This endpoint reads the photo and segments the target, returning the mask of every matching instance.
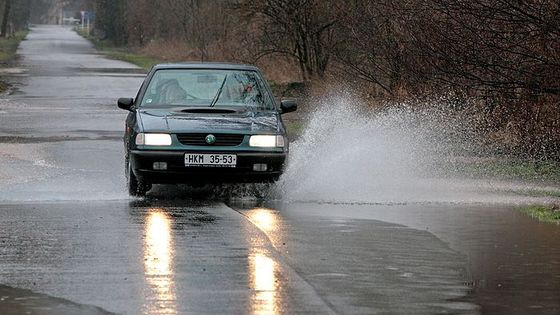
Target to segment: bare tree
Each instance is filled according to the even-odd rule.
[[[320,77],[324,76],[331,56],[332,48],[335,44],[334,27],[337,22],[337,8],[334,1],[306,0],[262,0],[258,1],[241,1],[236,8],[247,18],[252,19],[260,28],[261,44],[255,55],[256,60],[268,55],[278,54],[290,57],[298,62],[303,79],[308,80],[315,76]]]
[[[127,17],[126,21],[127,43],[133,45],[143,47],[148,40],[156,36],[156,29],[157,23],[156,23],[159,10],[155,7],[158,5],[154,1],[146,0],[136,0],[127,2],[126,13]],[[152,21],[148,23],[147,21]]]
[[[433,68],[439,72],[439,78],[445,81],[477,88],[514,92],[525,90],[530,93],[560,95],[560,2],[552,0],[535,1],[485,0],[454,1],[450,0],[432,0],[432,23],[424,27],[423,46],[426,52],[433,56]]]
[[[419,39],[417,43],[429,63],[429,69],[439,84],[462,88],[474,96],[502,100],[501,102],[485,102],[489,105],[484,108],[487,113],[502,123],[496,126],[516,135],[518,151],[530,157],[544,157],[560,159],[560,2],[553,0],[530,1],[492,0],[432,0],[427,2],[427,9],[431,14],[429,23],[419,25]]]
[[[410,69],[420,56],[415,55],[415,50],[410,41],[409,29],[414,27],[409,14],[414,11],[415,3],[381,0],[372,2],[364,1],[356,1],[346,6],[347,13],[338,30],[346,40],[344,45],[338,46],[336,51],[337,61],[342,65],[341,69],[348,74],[374,84],[379,87],[385,92],[392,94],[402,84],[413,81],[413,77]]]

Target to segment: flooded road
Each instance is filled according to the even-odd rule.
[[[117,97],[134,96],[144,76],[134,65],[102,58],[89,44],[69,29],[38,25],[20,46],[21,66],[10,78],[17,90],[0,100],[0,305],[0,313],[85,314],[121,313],[126,314],[314,313],[487,314],[556,314],[560,312],[560,226],[538,223],[515,209],[530,199],[477,189],[477,194],[466,193],[473,184],[454,187],[460,194],[442,196],[438,191],[418,197],[407,187],[382,194],[377,189],[372,199],[363,198],[365,189],[355,198],[342,199],[335,186],[321,192],[326,178],[286,180],[289,185],[304,183],[291,197],[262,202],[251,198],[220,199],[212,192],[193,193],[181,188],[157,189],[146,200],[127,197],[124,181],[122,133],[125,113],[115,107]],[[353,185],[347,176],[343,185]]]

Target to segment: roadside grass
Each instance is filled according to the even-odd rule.
[[[16,51],[20,43],[27,35],[28,31],[21,31],[16,33],[12,36],[7,38],[0,38],[0,63],[3,67],[12,63],[15,59],[16,55]]]
[[[560,190],[554,190],[536,189],[532,189],[534,190],[529,190],[517,191],[517,194],[518,193],[525,196],[534,197],[549,197],[560,198]]]
[[[109,58],[128,62],[136,65],[146,70],[150,70],[153,66],[164,61],[157,59],[153,57],[128,52],[117,49],[108,49],[104,51]]]
[[[305,128],[305,124],[302,120],[296,119],[298,120],[286,120],[284,121],[286,129],[288,136],[291,141],[296,139],[300,137],[303,133]]]
[[[5,92],[9,89],[10,85],[9,84],[5,82],[0,78],[0,94],[4,93]]]
[[[459,162],[454,165],[453,169],[458,172],[473,177],[506,179],[529,180],[538,180],[556,182],[560,182],[560,163],[551,161],[529,161],[510,159],[492,159],[492,160],[468,162]]]
[[[28,31],[21,31],[16,33],[12,36],[7,38],[0,38],[0,67],[4,68],[9,67],[15,62],[16,58],[16,52],[18,47],[20,43],[27,35]],[[0,93],[4,93],[9,88],[9,84],[0,78]]]
[[[552,206],[548,206],[537,205],[533,206],[529,206],[521,209],[522,212],[532,217],[537,219],[542,222],[560,224],[560,208],[558,205]]]
[[[88,40],[99,50],[106,54],[106,56],[112,59],[124,61],[134,64],[148,71],[156,64],[166,62],[165,60],[139,53],[130,51],[130,49],[115,46],[111,42],[99,39],[94,36],[89,35],[87,31],[77,27],[78,28],[73,29],[81,36]]]

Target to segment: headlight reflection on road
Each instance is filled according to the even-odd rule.
[[[271,209],[261,208],[257,208],[250,210],[247,214],[250,220],[260,229],[267,234],[276,231],[278,222],[277,221],[276,214]]]
[[[272,259],[263,254],[257,253],[251,256],[252,278],[252,286],[255,291],[252,303],[253,314],[275,314],[279,313],[277,305],[277,284],[275,272],[276,264]]]
[[[168,214],[160,209],[150,209],[147,215],[145,226],[144,253],[144,261],[145,277],[152,291],[153,296],[148,296],[146,307],[148,313],[176,314],[176,301],[174,280],[173,259],[174,252],[173,247],[173,241],[171,231],[171,220]]]
[[[277,277],[278,268],[277,264],[269,255],[261,242],[254,238],[251,242],[253,247],[249,262],[251,285],[254,291],[252,303],[252,309],[254,314],[276,314],[280,313],[279,303],[280,305],[279,284]],[[248,219],[271,239],[277,241],[281,238],[278,220],[275,210],[264,208],[255,208],[247,212]]]

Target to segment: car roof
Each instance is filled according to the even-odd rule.
[[[237,70],[260,71],[257,67],[251,65],[231,63],[218,63],[196,62],[187,62],[185,63],[172,63],[158,64],[153,67],[153,70],[170,69],[209,69],[232,70]]]

